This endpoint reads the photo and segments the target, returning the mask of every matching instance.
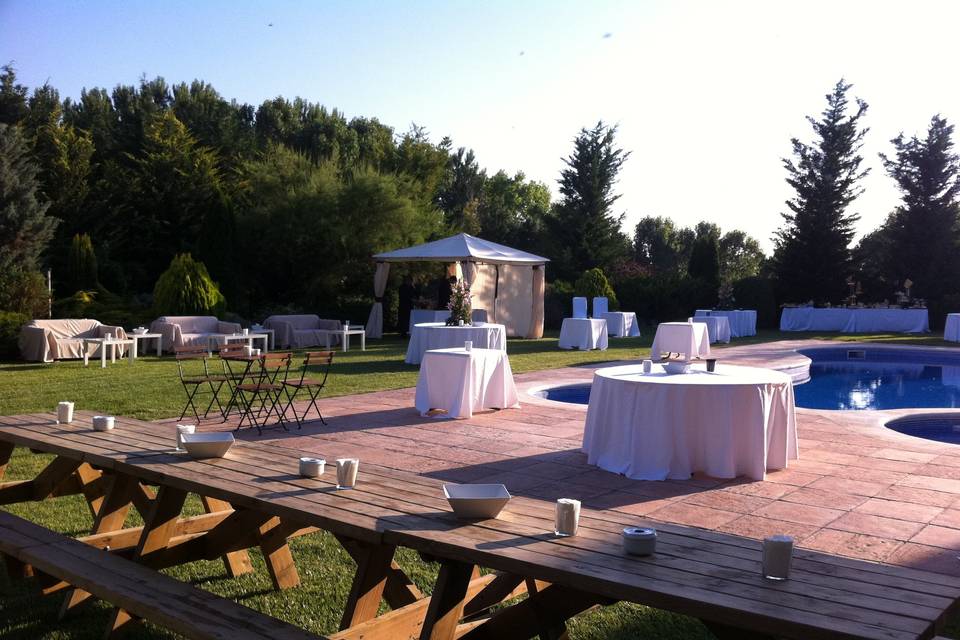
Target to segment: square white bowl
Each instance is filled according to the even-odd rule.
[[[228,432],[215,432],[211,433],[204,433],[182,434],[181,438],[186,449],[189,455],[194,458],[222,458],[232,446],[235,441],[233,434]]]
[[[666,373],[670,375],[683,374],[687,373],[690,369],[691,364],[688,362],[666,362],[663,366]]]
[[[512,497],[503,484],[443,484],[444,495],[453,509],[455,515],[460,518],[496,518],[507,503]]]

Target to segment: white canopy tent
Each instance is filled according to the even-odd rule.
[[[386,288],[390,263],[426,261],[455,263],[462,278],[470,288],[473,295],[473,308],[486,308],[489,321],[505,324],[508,335],[535,338],[542,337],[544,313],[543,302],[545,281],[544,270],[546,258],[461,233],[444,239],[373,256],[377,263],[374,284],[375,301],[366,326],[367,337],[382,338],[383,326],[382,297]]]

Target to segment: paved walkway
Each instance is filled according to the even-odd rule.
[[[329,459],[347,456],[456,482],[504,482],[512,493],[553,500],[559,497],[577,497],[590,507],[612,509],[637,516],[639,520],[659,520],[758,538],[778,532],[795,536],[801,546],[842,555],[960,575],[960,446],[936,443],[898,434],[882,426],[887,420],[906,411],[839,412],[797,409],[801,459],[790,463],[789,469],[769,473],[765,481],[723,480],[700,476],[687,481],[636,481],[589,466],[580,450],[585,408],[533,399],[524,392],[520,409],[479,413],[469,420],[422,418],[414,408],[412,388],[321,400],[321,408],[329,426],[313,421],[301,431],[265,433],[262,438],[292,449],[291,455],[318,454]],[[793,341],[720,349],[717,356],[728,362],[763,364],[786,369],[805,363],[792,349],[811,342]],[[590,380],[593,367],[574,367],[515,376],[522,391],[541,385]],[[256,440],[255,430],[243,437]]]

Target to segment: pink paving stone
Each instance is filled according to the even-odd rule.
[[[956,501],[960,500],[958,496],[948,493],[899,485],[895,485],[885,489],[874,497],[880,498],[941,507],[947,507],[951,505]]]
[[[839,510],[797,503],[790,503],[782,501],[776,501],[756,511],[754,515],[783,521],[820,527],[824,526],[840,517],[844,512]]]
[[[853,509],[868,499],[864,496],[822,490],[804,487],[782,496],[783,501],[848,511]]]
[[[708,491],[706,492],[693,494],[680,499],[685,503],[709,507],[742,514],[749,514],[771,503],[770,499],[753,496],[726,491]]]
[[[951,465],[931,464],[920,466],[915,472],[919,475],[941,478],[955,479],[960,479],[960,467]]]
[[[787,522],[781,520],[765,518],[754,515],[745,515],[719,526],[717,530],[727,533],[758,539],[762,539],[772,535],[789,535],[800,541],[815,533],[819,529],[811,525]]]
[[[960,530],[953,528],[932,525],[928,525],[910,539],[911,542],[949,549],[956,551],[960,551]]]
[[[947,509],[943,511],[930,521],[930,523],[935,525],[960,529],[960,509]]]
[[[925,523],[929,522],[943,510],[941,508],[924,505],[919,505],[906,502],[871,498],[854,509],[855,511],[875,515],[916,522]]]
[[[723,487],[723,490],[736,493],[772,499],[778,499],[790,494],[798,489],[791,485],[778,485],[771,483],[752,481],[739,484],[734,484]]]
[[[798,486],[802,487],[811,483],[821,478],[821,475],[788,469],[767,472],[766,477],[763,479],[768,482]]]
[[[835,477],[875,483],[884,486],[888,486],[896,483],[907,475],[901,472],[897,472],[879,469],[871,469],[853,466],[846,466],[836,470],[833,474]]]
[[[917,569],[949,574],[960,577],[960,561],[956,552],[936,547],[909,542],[902,545],[887,558],[887,562]]]
[[[960,494],[960,480],[941,478],[919,475],[909,475],[902,479],[898,484],[905,486],[945,492],[955,494]]]
[[[672,502],[668,505],[649,513],[650,517],[662,521],[704,528],[717,528],[741,516],[741,514],[732,512],[686,504],[682,502]]]
[[[937,458],[936,454],[910,451],[901,449],[885,448],[870,454],[873,457],[891,460],[920,463],[924,463],[929,462]]]
[[[631,515],[644,517],[657,510],[672,503],[671,501],[659,499],[646,499],[646,501],[609,507],[608,508],[616,511],[626,513]]]
[[[909,540],[926,525],[919,523],[856,512],[848,512],[829,524],[829,528],[879,537],[904,541]]]
[[[858,558],[876,562],[883,562],[904,543],[896,540],[830,529],[823,529],[802,540],[801,546],[831,554],[835,554]]]
[[[931,464],[945,466],[960,467],[960,456],[952,455],[942,455],[936,457],[929,461]]]
[[[808,485],[812,488],[850,494],[868,496],[873,496],[884,489],[884,485],[878,483],[862,481],[839,477],[824,477]]]

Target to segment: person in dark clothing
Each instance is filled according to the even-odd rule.
[[[450,301],[452,293],[452,288],[457,282],[456,276],[451,275],[446,279],[441,281],[438,291],[438,310],[447,309],[448,304]]]
[[[398,297],[399,301],[398,310],[398,328],[402,337],[406,337],[408,333],[411,313],[413,306],[415,300],[419,294],[411,276],[407,274],[403,279],[402,283],[398,289]]]

